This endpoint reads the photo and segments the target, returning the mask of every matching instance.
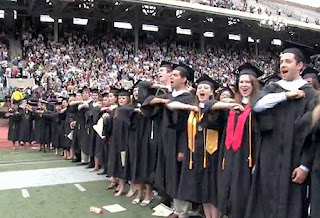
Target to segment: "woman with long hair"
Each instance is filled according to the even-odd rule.
[[[218,177],[218,205],[221,212],[235,218],[244,218],[251,184],[251,177],[254,164],[255,144],[257,135],[255,129],[254,116],[251,110],[251,104],[252,100],[257,94],[259,90],[258,76],[262,75],[261,71],[250,64],[244,64],[239,69],[239,73],[235,89],[235,102],[241,105],[236,111],[234,110],[225,111],[224,115],[225,124],[221,147],[219,154]]]

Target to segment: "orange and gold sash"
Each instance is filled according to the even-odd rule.
[[[203,113],[195,112],[196,111],[191,111],[189,115],[188,121],[187,123],[188,143],[188,147],[190,152],[189,169],[192,169],[193,163],[193,154],[195,151],[195,139],[197,132],[197,123],[201,121],[204,115]],[[218,135],[218,131],[209,129],[203,129],[204,145],[204,156],[203,167],[206,168],[207,166],[207,151],[211,156],[218,148],[218,139],[219,139]]]

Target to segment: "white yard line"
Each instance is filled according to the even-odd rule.
[[[30,196],[30,195],[27,189],[21,189],[21,191],[23,198],[29,198]]]
[[[44,169],[28,170],[15,171],[5,172],[0,172],[0,190],[18,189],[32,187],[48,186],[52,185],[65,184],[87,182],[94,181],[105,180],[106,177],[102,175],[98,175],[89,171],[82,166],[81,167],[65,167]]]
[[[79,184],[74,184],[76,188],[77,187],[79,190],[79,191],[83,192],[87,190],[82,186]]]

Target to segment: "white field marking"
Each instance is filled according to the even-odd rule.
[[[41,161],[34,160],[30,160],[18,162],[14,161],[15,162],[0,162],[0,167],[4,166],[8,166],[23,165],[33,164],[46,163],[63,162],[65,162],[65,160],[61,160],[53,159],[51,160],[39,160]]]
[[[30,195],[27,189],[21,189],[21,191],[23,198],[29,198],[30,196]]]
[[[79,184],[74,184],[79,190],[79,191],[83,192],[87,190],[82,186]]]
[[[89,171],[83,167],[76,166],[78,167],[65,167],[44,169],[28,170],[14,171],[4,172],[0,172],[0,190],[18,189],[32,187],[36,187],[56,185],[61,184],[80,183],[85,182],[105,180],[105,176],[101,175],[94,174]]]

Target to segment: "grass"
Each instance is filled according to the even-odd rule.
[[[110,190],[106,191],[107,183],[103,181],[98,181],[94,182],[81,183],[82,186],[88,190],[84,192],[81,192],[72,184],[32,188],[28,188],[31,198],[23,198],[20,190],[6,190],[0,192],[0,217],[3,218],[81,218],[100,217],[129,218],[145,218],[150,217],[153,212],[150,207],[143,207],[139,205],[132,205],[131,202],[134,198],[128,199],[124,196],[118,197],[119,198],[114,197],[114,192]],[[93,214],[89,212],[90,205],[100,207],[116,203],[119,204],[127,209],[126,211],[112,214],[103,209],[103,214]]]

